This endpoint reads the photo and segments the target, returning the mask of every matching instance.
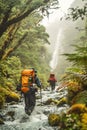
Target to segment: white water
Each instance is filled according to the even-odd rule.
[[[37,102],[34,110],[32,114],[31,115],[31,116],[26,115],[24,111],[24,102],[18,103],[20,104],[9,105],[7,106],[9,107],[2,111],[4,111],[4,114],[8,112],[9,111],[15,111],[15,120],[10,120],[7,116],[7,120],[5,121],[5,125],[1,125],[0,128],[0,130],[53,130],[56,128],[49,126],[48,121],[48,115],[51,113],[61,113],[63,110],[63,112],[67,110],[68,106],[58,107],[55,105],[41,105],[41,99],[37,99]],[[65,90],[63,91],[57,92],[53,91],[55,92],[47,91],[42,91],[42,103],[46,101],[51,98],[54,99],[59,99],[63,97],[66,97],[67,92]],[[39,92],[38,94],[40,94]]]
[[[61,51],[61,41],[60,37],[61,39],[62,29],[60,29],[58,33],[56,41],[55,40],[53,51],[54,51],[52,56],[52,60],[50,62],[50,67],[52,68],[51,72],[52,71],[55,69],[57,65],[59,60],[58,59],[59,55],[58,57],[59,53],[60,49]]]

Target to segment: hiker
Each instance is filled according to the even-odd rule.
[[[37,71],[33,68],[32,69],[24,70],[22,71],[22,75],[21,80],[22,84],[21,91],[22,91],[24,95],[25,105],[25,113],[29,115],[31,114],[34,108],[36,103],[36,99],[35,94],[37,92],[37,88],[35,86],[36,83],[37,87],[39,87],[41,90],[41,84],[39,79],[37,75]],[[30,73],[32,73],[31,77],[30,75],[29,77]],[[27,82],[28,85],[26,85]]]
[[[52,91],[55,90],[56,83],[57,81],[54,74],[50,74],[50,76],[48,80],[47,81],[50,85]]]

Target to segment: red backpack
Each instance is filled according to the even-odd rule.
[[[56,77],[55,79],[55,74],[50,74],[49,81],[53,81],[57,82]]]

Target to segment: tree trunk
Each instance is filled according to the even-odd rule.
[[[6,54],[5,52],[5,56],[4,54],[2,58],[4,60],[5,59],[14,51],[23,43],[22,41],[24,40],[27,35],[27,34],[26,32],[18,42],[18,44],[17,44],[12,48],[10,48],[7,52]]]
[[[9,25],[10,27],[11,25],[19,22],[29,15],[34,9],[32,8],[30,9],[23,14],[19,16],[8,21],[0,25],[0,38],[2,36],[4,32],[8,29]]]

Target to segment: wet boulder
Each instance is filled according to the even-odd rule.
[[[0,125],[5,124],[3,119],[0,118]]]
[[[57,114],[53,114],[55,113],[51,114],[48,116],[48,121],[49,125],[54,126],[58,126],[58,125],[60,122],[60,116]]]
[[[44,102],[44,105],[52,105],[60,103],[59,102],[59,101],[55,99],[49,98],[48,100]]]
[[[65,104],[67,104],[67,98],[61,98],[58,103],[57,106],[57,107],[61,107],[62,106]]]
[[[76,104],[72,105],[68,111],[68,115],[69,114],[73,113],[80,114],[85,112],[86,114],[87,110],[86,105],[84,104]]]
[[[12,102],[13,101],[18,102],[20,99],[20,95],[14,92],[12,92],[7,95],[6,96],[6,102]]]
[[[15,111],[8,111],[6,114],[7,117],[10,117],[8,119],[13,121],[15,118],[14,119],[15,113]]]

